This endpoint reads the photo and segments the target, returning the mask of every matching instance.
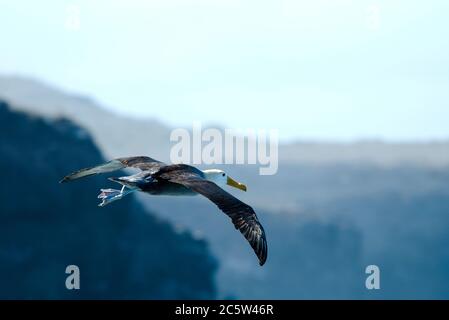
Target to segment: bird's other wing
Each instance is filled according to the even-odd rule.
[[[90,176],[103,173],[107,173],[130,167],[139,169],[143,171],[151,171],[155,172],[165,165],[165,164],[149,157],[143,156],[138,156],[136,157],[131,157],[121,158],[115,159],[100,165],[94,167],[82,169],[68,175],[61,180],[60,183],[63,183]]]
[[[181,170],[167,171],[161,174],[160,178],[168,180],[171,182],[183,185],[204,196],[217,205],[221,211],[230,217],[235,227],[242,233],[249,243],[258,257],[261,266],[264,265],[267,259],[268,250],[265,232],[263,226],[261,225],[255,212],[252,208],[224,190],[214,183],[205,179],[196,172],[189,170],[186,165],[187,170]]]

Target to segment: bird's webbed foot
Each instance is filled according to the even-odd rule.
[[[105,206],[115,201],[122,199],[124,195],[126,195],[127,194],[123,192],[123,188],[122,190],[110,189],[101,189],[101,193],[97,197],[103,201],[98,205],[101,207]]]

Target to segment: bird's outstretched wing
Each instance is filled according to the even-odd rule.
[[[63,178],[59,183],[63,183],[90,176],[98,174],[111,172],[130,167],[139,169],[143,171],[158,171],[161,167],[165,166],[165,164],[149,157],[143,156],[138,156],[136,157],[131,157],[121,158],[115,159],[103,164],[94,167],[82,169],[75,172]]]
[[[196,168],[185,165],[178,165],[176,169],[170,169],[171,165],[163,168],[157,173],[158,178],[167,180],[171,182],[183,185],[204,196],[217,205],[221,211],[230,217],[234,225],[244,236],[250,244],[259,259],[260,265],[263,266],[267,259],[268,250],[265,232],[263,226],[261,225],[255,212],[252,208],[224,190],[214,183],[205,179],[198,173]]]

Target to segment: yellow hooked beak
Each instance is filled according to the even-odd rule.
[[[246,185],[243,184],[236,181],[229,177],[227,179],[227,183],[228,185],[241,190],[246,192],[247,190],[247,189]]]

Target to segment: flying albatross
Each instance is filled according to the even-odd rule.
[[[264,229],[260,223],[255,212],[252,208],[221,188],[221,186],[228,185],[247,192],[246,186],[234,180],[223,171],[215,169],[201,171],[195,167],[184,164],[169,165],[145,156],[114,159],[102,165],[77,171],[63,178],[62,183],[93,175],[111,172],[126,168],[135,168],[141,170],[138,174],[108,179],[122,185],[122,190],[108,189],[102,189],[98,198],[102,200],[99,206],[104,206],[114,201],[122,199],[124,196],[136,191],[140,191],[153,195],[194,195],[201,194],[210,200],[231,219],[236,229],[240,231],[251,245],[259,260],[260,266],[264,265],[267,259],[267,243]]]

